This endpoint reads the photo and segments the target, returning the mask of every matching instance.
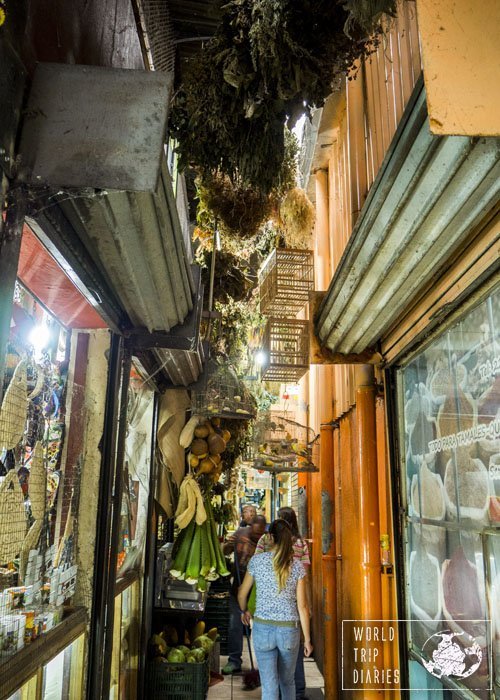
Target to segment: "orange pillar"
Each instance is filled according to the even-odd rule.
[[[361,583],[360,588],[362,620],[382,620],[382,603],[379,520],[376,413],[376,393],[373,367],[369,365],[362,365],[356,368],[356,403],[358,422],[357,441],[359,472],[359,514],[361,554]],[[384,691],[364,690],[363,699],[375,698],[384,695]],[[378,658],[382,658],[383,650],[381,645]]]
[[[324,655],[323,672],[325,687],[325,696],[327,700],[332,700],[338,696],[337,633],[337,616],[336,555],[335,521],[334,516],[335,491],[334,480],[334,447],[333,442],[335,433],[333,424],[321,425],[321,444],[320,461],[322,493],[321,509],[322,513],[322,539],[321,543],[322,559],[323,605],[323,625]]]
[[[315,290],[320,291],[327,290],[331,280],[330,253],[329,226],[328,174],[328,170],[318,170],[315,175],[316,220],[315,229],[315,254],[314,258],[315,262]]]

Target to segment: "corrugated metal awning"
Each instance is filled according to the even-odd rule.
[[[463,245],[471,231],[497,203],[500,187],[500,138],[438,137],[431,134],[427,118],[425,92],[420,85],[409,104],[378,176],[371,190],[316,318],[316,331],[323,346],[336,353],[362,353],[375,346],[377,342],[434,279],[438,277],[453,255]]]
[[[88,198],[71,198],[60,201],[59,205],[66,217],[85,238],[87,247],[96,264],[102,271],[134,326],[144,326],[150,331],[159,330],[166,331],[183,322],[192,307],[192,298],[194,287],[169,173],[163,159],[159,186],[156,193],[138,192],[110,192],[103,196]]]

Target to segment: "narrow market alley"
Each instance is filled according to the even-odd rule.
[[[500,1],[490,0],[0,0],[0,700],[500,700],[500,125],[499,71]]]

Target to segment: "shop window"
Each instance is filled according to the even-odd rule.
[[[133,366],[131,373],[128,394],[127,419],[127,431],[125,447],[125,458],[123,474],[123,490],[121,510],[121,527],[117,566],[118,577],[122,577],[129,571],[141,572],[144,564],[145,545],[148,528],[148,506],[150,483],[152,434],[154,403],[154,393],[148,387],[143,378]]]
[[[43,669],[42,693],[41,696],[44,700],[66,700],[66,698],[78,698],[82,697],[82,689],[84,654],[84,637],[82,635],[51,660]]]
[[[57,626],[70,611],[69,606],[77,584],[78,515],[82,461],[83,390],[78,371],[86,366],[86,356],[72,334],[54,317],[46,311],[28,291],[18,285],[15,292],[10,336],[7,351],[0,417],[0,690],[9,673],[11,657]],[[21,689],[19,698],[30,697],[28,690]]]
[[[406,576],[408,635],[412,697],[421,697],[422,690],[441,688],[445,697],[461,696],[486,698],[500,696],[500,295],[498,289],[398,371],[398,382],[404,504],[405,508]]]
[[[111,666],[111,680],[110,697],[122,700],[132,700],[136,697],[137,689],[137,681],[139,662],[139,649],[141,614],[141,582],[138,580],[115,597],[114,637],[113,652]]]

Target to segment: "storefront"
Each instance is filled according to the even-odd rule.
[[[109,347],[109,334],[103,321],[62,272],[27,225],[23,233],[6,358],[0,417],[0,512],[0,693],[2,697],[41,697],[53,699],[84,696],[84,669],[88,639],[88,620],[91,613],[97,503],[95,484],[99,477],[100,458],[99,441],[102,434],[108,364],[105,354]]]
[[[419,697],[422,690],[432,691],[435,697],[446,697],[444,689],[469,690],[473,697],[493,697],[499,688],[500,532],[500,423],[499,345],[500,291],[498,285],[445,327],[435,332],[431,341],[417,347],[405,362],[395,369],[399,446],[400,481],[404,518],[401,523],[404,566],[404,617],[411,621],[406,626],[405,642],[408,661],[410,697]],[[454,665],[450,665],[450,652],[453,652]]]
[[[407,13],[410,4],[402,3],[377,61],[365,62],[343,91],[333,95],[306,131],[310,167],[303,183],[316,207],[315,252],[321,267],[317,274],[319,294],[312,310],[315,333],[312,361],[323,366],[312,368],[303,388],[311,425],[322,426],[320,475],[307,476],[308,521],[315,544],[324,536],[323,553],[312,550],[313,574],[324,596],[316,595],[314,624],[342,664],[323,654],[326,695],[341,696],[343,688],[352,688],[352,697],[366,698],[371,692],[420,697],[436,686],[443,697],[479,678],[478,697],[485,697],[484,676],[494,681],[496,671],[485,641],[495,637],[495,623],[484,623],[493,614],[498,560],[497,482],[491,477],[490,460],[495,452],[498,388],[493,374],[497,355],[499,238],[498,233],[499,139],[435,134],[429,117],[416,15]],[[439,664],[439,637],[425,643],[438,629],[438,619],[463,621],[465,614],[480,621],[476,632],[483,658],[468,678],[438,679],[421,661]],[[393,640],[378,647],[379,669],[401,670],[397,681],[374,683],[355,666],[354,641],[346,637],[343,621],[348,620],[401,620],[393,627]],[[455,580],[476,580],[474,597],[457,596]],[[462,674],[478,659],[469,650]],[[423,587],[434,572],[435,595]],[[332,513],[314,508],[323,496]],[[425,618],[434,620],[425,624],[405,622]],[[395,45],[401,48],[400,55],[389,58]],[[451,445],[450,435],[467,443]],[[333,444],[327,453],[322,451],[328,440]],[[348,674],[358,684],[347,686]],[[425,78],[439,74],[436,67]],[[394,122],[392,104],[398,105]]]

